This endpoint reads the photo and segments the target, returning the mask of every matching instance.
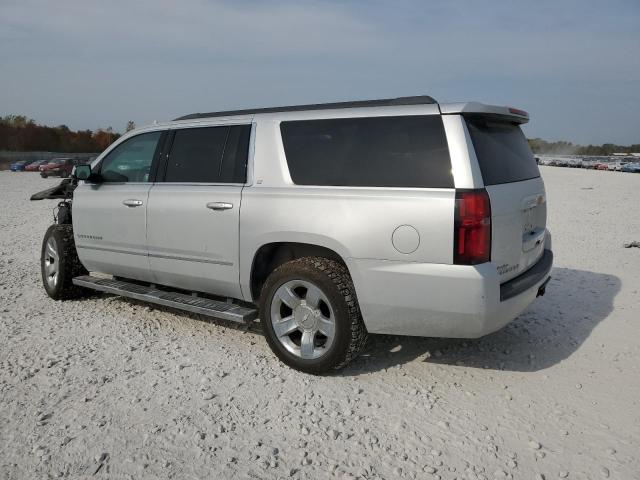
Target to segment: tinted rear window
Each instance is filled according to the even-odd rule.
[[[523,181],[540,176],[539,169],[525,137],[519,126],[508,122],[497,121],[489,117],[479,117],[466,117],[468,128],[479,164],[485,185],[491,185]]]
[[[246,179],[247,162],[251,125],[230,126],[207,127],[180,129],[176,131],[168,161],[165,178],[165,182],[214,183],[244,183]]]
[[[304,185],[454,188],[449,155],[442,119],[439,115],[421,116],[353,118],[281,122],[281,132],[289,170],[294,183]]]

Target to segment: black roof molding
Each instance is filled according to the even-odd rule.
[[[369,100],[329,103],[286,106],[251,109],[223,111],[204,113],[196,113],[187,115],[174,119],[174,121],[197,119],[215,117],[257,114],[317,110],[370,107],[397,106],[408,105],[437,104],[436,100],[429,96],[415,96],[386,99]]]

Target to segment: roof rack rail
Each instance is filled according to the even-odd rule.
[[[249,109],[224,111],[204,113],[195,113],[187,115],[174,119],[174,121],[226,116],[287,112],[300,111],[351,108],[391,106],[410,105],[433,104],[438,102],[430,96],[424,95],[422,96],[414,96],[385,99],[354,101],[344,102],[313,104]]]

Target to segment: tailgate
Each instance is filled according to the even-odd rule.
[[[496,116],[472,114],[465,117],[485,186],[491,201],[492,232],[491,260],[497,267],[501,283],[510,280],[530,268],[543,255],[546,226],[546,197],[544,185],[535,160],[525,137],[517,123]]]
[[[519,275],[536,263],[543,253],[546,227],[546,197],[542,179],[538,177],[527,181],[489,186],[485,187],[491,200],[492,220],[492,239],[491,258],[497,267],[501,283]]]

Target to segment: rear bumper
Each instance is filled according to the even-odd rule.
[[[507,282],[500,285],[500,302],[504,301],[516,296],[530,289],[534,286],[538,284],[543,280],[550,278],[549,275],[553,262],[553,254],[551,250],[545,249],[541,258],[529,270]]]
[[[531,304],[544,288],[549,278],[553,257],[551,250],[546,250],[540,260],[525,273],[500,286],[496,265],[489,263],[473,266],[409,263],[374,260],[349,259],[347,263],[353,278],[364,321],[369,332],[374,333],[434,337],[477,338],[498,330],[514,319]]]

